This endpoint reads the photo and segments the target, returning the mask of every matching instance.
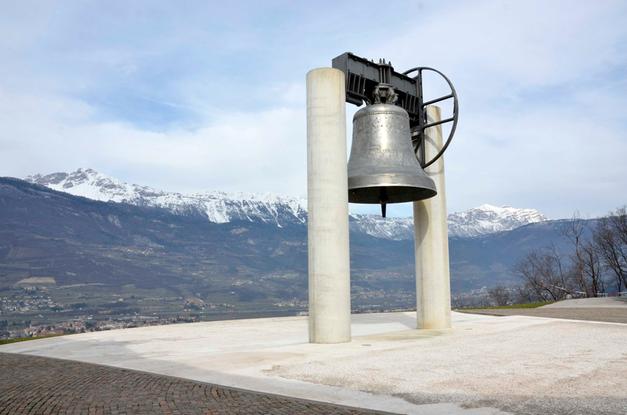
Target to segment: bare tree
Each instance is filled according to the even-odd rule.
[[[617,292],[622,291],[622,287],[627,288],[627,216],[624,207],[611,213],[606,217],[600,219],[593,232],[593,241],[602,259],[605,268],[613,275]]]
[[[488,294],[491,300],[498,306],[504,306],[510,304],[510,293],[508,289],[503,286],[499,285],[489,289]]]
[[[616,211],[609,215],[609,219],[612,224],[612,226],[615,231],[617,236],[621,241],[623,245],[627,245],[627,207],[623,207],[616,210]]]
[[[557,252],[555,248],[534,250],[529,253],[516,265],[515,270],[521,277],[524,282],[524,286],[535,298],[546,301],[557,301],[565,298],[569,295],[576,295],[577,291],[572,288],[569,282],[569,275],[564,269],[562,258]]]
[[[574,251],[571,257],[571,265],[570,272],[574,281],[576,282],[581,290],[585,292],[587,297],[597,297],[599,293],[604,292],[605,286],[599,252],[596,245],[585,237],[585,226],[584,222],[576,214],[565,229],[564,234],[570,241],[573,247]]]
[[[532,302],[545,300],[543,298],[538,296],[530,285],[525,283],[514,287],[514,291],[515,295],[514,302],[518,304],[530,303]]]
[[[569,296],[597,297],[605,291],[606,284],[613,280],[613,285],[619,292],[627,288],[627,207],[622,207],[604,217],[599,219],[594,227],[582,220],[575,214],[572,219],[566,223],[563,234],[571,243],[571,252],[566,261],[561,256],[555,247],[535,250],[526,255],[516,266],[515,270],[522,278],[523,284],[516,288],[516,301],[524,302],[528,301],[549,300],[557,301]],[[498,291],[490,294],[493,301],[497,302]]]

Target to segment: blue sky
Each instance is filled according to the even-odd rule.
[[[568,217],[577,209],[585,216],[600,215],[627,202],[627,2],[538,1],[390,2],[383,9],[380,2],[166,2],[152,1],[62,2],[2,2],[0,28],[0,175],[21,177],[31,174],[90,167],[124,180],[175,191],[217,190],[271,192],[304,196],[306,189],[305,124],[305,73],[312,68],[329,65],[332,58],[348,50],[367,58],[388,58],[399,71],[418,65],[436,67],[449,75],[457,87],[461,102],[460,127],[446,158],[449,211],[456,211],[486,203],[538,208],[550,217]],[[410,215],[409,205],[389,207],[390,214]],[[349,124],[356,107],[348,107]]]

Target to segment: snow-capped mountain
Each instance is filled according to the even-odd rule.
[[[499,232],[511,230],[527,224],[548,220],[543,214],[534,209],[522,209],[505,206],[501,207],[485,204],[465,211],[448,214],[448,226],[449,236],[456,237],[474,237]],[[396,240],[413,239],[413,218],[383,218],[377,215],[353,215],[351,226],[373,236]]]
[[[144,186],[126,183],[99,173],[92,169],[79,169],[70,173],[54,173],[46,175],[36,174],[25,179],[30,182],[46,186],[52,189],[96,200],[119,202],[142,206],[150,206],[164,208],[179,214],[203,214],[210,222],[223,223],[239,220],[273,223],[280,227],[290,224],[304,224],[306,220],[306,199],[265,194],[245,193],[230,193],[215,191],[187,194],[163,191]],[[449,214],[449,235],[457,237],[473,237],[491,233],[509,230],[530,223],[547,220],[542,214],[534,209],[520,209],[509,207],[496,207],[488,204],[462,212]],[[351,228],[376,237],[395,240],[413,239],[413,218],[382,218],[376,215],[352,214],[350,222]]]
[[[184,194],[173,192],[167,192],[140,185],[126,183],[102,174],[92,169],[79,169],[70,173],[54,173],[46,175],[35,175],[27,177],[27,181],[45,186],[52,189],[95,200],[119,202],[142,206],[148,206],[164,208],[179,214],[199,213],[207,216],[208,220],[215,223],[224,223],[236,220],[259,221],[276,224],[280,227],[289,223],[306,223],[306,200],[267,194],[228,193],[216,191],[191,194]]]
[[[404,240],[413,239],[414,232],[413,217],[388,217],[384,218],[379,215],[365,214],[352,214],[350,220],[350,225],[351,229],[365,233],[376,237],[394,240]]]
[[[499,207],[485,204],[478,207],[470,209],[466,211],[453,213],[448,215],[449,234],[454,236],[465,237],[473,237],[503,231],[511,230],[527,224],[539,222],[547,220],[545,216],[535,209],[514,208],[507,206]]]

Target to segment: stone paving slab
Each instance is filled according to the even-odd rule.
[[[16,354],[0,353],[0,414],[172,414],[318,414],[365,415],[384,414],[384,412],[373,411],[250,391],[159,375],[80,362]]]

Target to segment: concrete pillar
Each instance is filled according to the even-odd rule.
[[[450,277],[449,264],[448,234],[444,164],[443,157],[424,170],[435,181],[437,193],[435,197],[413,203],[414,216],[417,305],[417,327],[424,329],[443,329],[451,327]],[[426,129],[425,134],[425,159],[430,160],[442,148],[443,142],[441,125]],[[441,117],[440,107],[430,105],[427,109],[428,122],[440,121]]]
[[[345,76],[342,71],[330,68],[318,68],[310,71],[307,75],[307,147],[308,187],[308,269],[309,291],[309,338],[311,343],[337,343],[350,341],[350,321],[351,317],[350,290],[348,200],[345,101]]]

